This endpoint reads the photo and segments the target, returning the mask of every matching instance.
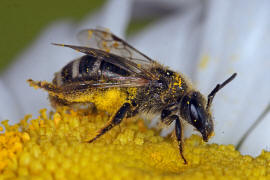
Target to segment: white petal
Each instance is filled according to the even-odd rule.
[[[165,6],[167,8],[171,7],[172,6],[176,6],[181,7],[185,5],[192,4],[196,4],[201,0],[166,0],[168,1],[160,0],[136,0],[135,3],[148,4],[152,5],[150,6],[155,6],[157,4]]]
[[[49,43],[54,42],[62,42],[69,43],[70,34],[69,32],[72,27],[72,24],[68,22],[57,22],[50,27],[45,30],[42,34],[25,52],[18,56],[15,62],[4,74],[3,79],[6,85],[10,90],[10,92],[16,99],[22,112],[21,117],[22,117],[27,113],[31,113],[35,112],[38,113],[39,109],[49,107],[49,103],[47,97],[47,93],[40,90],[36,90],[28,85],[29,84],[25,81],[30,78],[37,80],[47,80],[51,81],[53,77],[54,72],[58,71],[62,66],[75,57],[75,51],[66,51],[66,49],[53,46]]]
[[[133,6],[133,10],[132,15],[134,19],[140,19],[152,17],[152,18],[161,17],[167,15],[171,13],[171,14],[177,11],[183,13],[183,11],[187,10],[188,9],[192,6],[200,6],[202,1],[198,0],[165,0],[167,1],[161,0],[135,0]]]
[[[208,94],[217,83],[220,83],[230,76],[233,72],[239,73],[235,80],[228,85],[218,93],[214,100],[213,112],[216,124],[215,131],[215,135],[211,142],[230,144],[236,144],[244,133],[256,119],[269,101],[270,97],[270,85],[269,81],[270,73],[270,66],[269,61],[270,53],[267,48],[270,44],[270,39],[268,36],[270,30],[270,26],[268,18],[270,14],[269,9],[270,1],[245,1],[212,1],[208,11],[207,20],[205,26],[205,33],[203,37],[201,53],[201,57],[204,61],[198,69],[197,80],[198,86],[203,93]]]
[[[244,154],[249,154],[255,156],[259,155],[263,149],[267,151],[270,151],[270,133],[269,129],[270,125],[270,113],[268,112],[267,116],[264,118],[262,122],[258,124],[258,125],[247,138],[242,145],[240,149],[240,151]]]
[[[91,15],[83,21],[80,24],[76,30],[77,33],[83,29],[86,29],[100,27],[107,28],[112,32],[117,35],[124,38],[126,26],[128,25],[130,19],[131,13],[131,9],[133,1],[131,0],[110,0],[102,9],[93,16]]]
[[[4,83],[1,78],[0,81],[0,99],[1,99],[0,103],[0,107],[1,111],[0,112],[0,121],[7,119],[16,119],[23,118],[19,116],[21,112],[20,111],[20,107],[19,109],[17,102],[16,104],[16,99],[11,93],[9,89]],[[11,125],[12,124],[15,122],[11,121]]]

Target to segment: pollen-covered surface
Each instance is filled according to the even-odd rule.
[[[96,108],[100,110],[105,110],[110,113],[113,113],[118,108],[126,102],[130,102],[130,97],[135,95],[132,94],[128,95],[127,91],[133,88],[126,89],[128,90],[126,91],[122,90],[119,88],[111,88],[103,90],[98,90],[92,91],[94,90],[89,90],[89,92],[85,92],[81,93],[80,92],[72,94],[67,95],[63,96],[66,98],[63,98],[67,100],[70,102],[76,102],[81,103],[86,102],[86,103],[90,102],[95,104]],[[132,90],[130,91],[132,92],[134,91]],[[135,91],[133,92],[135,93],[137,92]]]
[[[214,144],[210,145],[203,143],[199,136],[193,136],[185,141],[184,152],[188,165],[184,165],[178,151],[177,144],[173,138],[164,138],[160,137],[158,132],[146,128],[142,120],[131,119],[125,120],[120,126],[116,127],[96,141],[91,144],[84,142],[90,137],[109,120],[109,116],[105,113],[100,112],[95,114],[90,114],[85,111],[76,112],[63,109],[58,109],[56,113],[46,113],[46,110],[41,110],[41,116],[37,119],[30,119],[30,116],[26,116],[19,125],[9,126],[6,121],[4,123],[6,131],[0,135],[0,179],[113,179],[212,179],[270,179],[270,153],[263,151],[261,155],[255,159],[249,156],[243,156],[230,145],[227,146]]]
[[[77,91],[67,92],[63,91],[60,87],[58,91],[48,90],[49,89],[54,89],[55,87],[56,86],[51,83],[44,81],[39,82],[39,81],[28,80],[29,85],[36,89],[41,88],[45,89],[49,94],[51,96],[59,98],[66,101],[70,103],[91,103],[95,104],[96,108],[102,111],[106,111],[111,114],[113,113],[125,103],[127,102],[131,103],[131,100],[136,97],[137,92],[137,88],[132,87],[128,88],[98,88],[92,89],[90,88],[86,90],[82,91]],[[46,86],[48,89],[44,88]]]

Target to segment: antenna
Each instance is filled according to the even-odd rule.
[[[228,79],[221,84],[217,84],[216,86],[208,96],[208,100],[206,109],[209,109],[212,103],[213,99],[217,92],[230,82],[236,77],[237,73],[235,73],[228,78]]]

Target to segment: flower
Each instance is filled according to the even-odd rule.
[[[99,130],[110,117],[107,113],[102,112],[96,113],[91,113],[82,110],[76,111],[68,111],[63,108],[48,116],[45,109],[41,110],[38,118],[34,119],[27,115],[18,125],[10,126],[4,121],[6,132],[0,135],[0,179],[19,179],[23,178],[42,179],[153,179],[255,179],[268,179],[270,175],[269,171],[270,165],[269,161],[270,157],[270,152],[263,152],[259,157],[255,158],[241,155],[232,145],[221,145],[213,144],[209,145],[203,142],[200,137],[194,135],[185,140],[185,147],[184,154],[189,164],[185,165],[180,157],[175,138],[164,138],[160,136],[158,132],[150,129],[145,126],[143,120],[134,118],[123,122],[120,127],[117,127],[110,131],[93,143],[84,143],[88,136],[93,136],[95,131]],[[22,131],[18,132],[19,127]]]
[[[209,1],[182,1],[178,2],[172,1],[165,4],[160,1],[147,1],[148,5],[165,10],[166,8],[174,12],[164,16],[150,25],[128,40],[132,45],[152,57],[176,70],[184,73],[190,78],[202,93],[206,95],[213,89],[216,84],[221,82],[234,72],[238,72],[238,77],[218,94],[214,100],[213,112],[215,119],[215,135],[211,141],[222,144],[232,144],[236,145],[244,134],[268,104],[270,97],[269,93],[270,87],[268,82],[269,72],[269,52],[266,48],[270,40],[267,36],[270,28],[267,18],[269,14],[268,7],[268,1]],[[51,80],[54,73],[72,59],[81,55],[76,52],[51,46],[48,43],[55,42],[77,44],[75,34],[82,29],[99,26],[107,27],[120,37],[125,37],[125,30],[132,17],[145,16],[150,16],[155,13],[154,8],[150,10],[144,9],[147,2],[135,1],[133,5],[131,1],[112,0],[107,3],[100,12],[89,17],[75,26],[71,21],[59,21],[54,23],[41,33],[40,37],[22,54],[18,58],[15,64],[8,69],[0,79],[1,97],[2,101],[0,105],[1,111],[1,118],[7,118],[13,120],[19,119],[23,114],[38,112],[39,108],[49,107],[46,93],[32,89],[24,81],[29,78],[34,78],[38,80]],[[269,113],[243,144],[240,152],[256,155],[269,145],[268,131],[263,127],[269,127]]]

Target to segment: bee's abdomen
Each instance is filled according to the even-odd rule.
[[[89,72],[93,72],[95,71],[96,73],[100,65],[100,60],[97,59],[97,57],[95,57],[88,55],[84,55],[86,56],[82,56],[76,63],[78,63],[74,66],[74,70],[76,69],[78,74],[73,75],[76,77],[77,76],[87,76],[91,73]]]
[[[60,86],[64,84],[71,83],[77,81],[85,80],[87,78],[90,80],[94,76],[90,74],[96,72],[96,74],[98,70],[100,65],[100,60],[96,57],[91,56],[89,55],[85,55],[80,58],[73,61],[72,61],[65,66],[63,67],[61,71],[56,73],[55,76],[55,78],[53,82],[58,86]]]
[[[130,73],[123,69],[111,63],[104,61],[103,60],[100,66],[100,69],[102,73],[102,75],[107,76],[113,77],[114,76],[129,76],[130,74]]]
[[[102,78],[107,78],[109,79],[113,77],[120,76],[126,76],[130,75],[130,73],[123,69],[109,62],[105,61],[101,58],[90,55],[85,55],[80,58],[73,61],[72,61],[65,66],[63,67],[61,71],[56,73],[54,81],[52,82],[58,86],[61,86],[69,83],[81,81],[98,80]]]

